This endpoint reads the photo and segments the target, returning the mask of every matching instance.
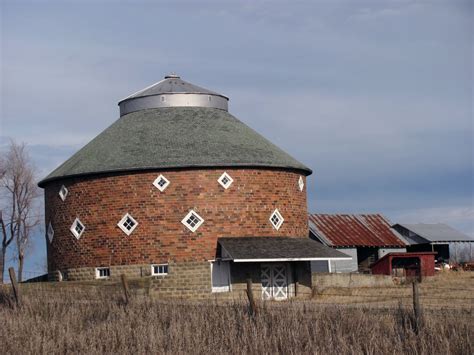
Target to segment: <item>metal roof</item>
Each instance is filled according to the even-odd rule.
[[[225,253],[227,258],[237,262],[253,262],[276,261],[299,261],[339,259],[350,259],[352,258],[334,249],[325,246],[308,238],[274,237],[233,237],[231,238],[218,238],[218,244],[224,249],[220,250],[223,257]]]
[[[456,230],[448,225],[442,223],[430,224],[425,224],[423,223],[413,224],[398,223],[393,226],[400,225],[408,230],[425,239],[429,242],[474,242],[474,239]]]
[[[91,175],[103,173],[160,169],[215,167],[255,167],[289,169],[299,171],[305,175],[312,174],[311,170],[227,112],[221,109],[197,107],[172,107],[136,111],[123,116],[76,153],[39,183],[42,188],[49,181],[75,176]]]
[[[163,94],[170,93],[177,93],[181,94],[185,93],[189,94],[193,93],[214,95],[221,96],[228,99],[228,97],[218,93],[201,87],[190,83],[181,79],[179,75],[173,74],[168,75],[162,80],[136,92],[128,96],[120,101],[119,103],[129,99],[147,96]]]
[[[401,237],[395,230],[391,229],[391,224],[385,217],[380,214],[309,214],[309,223],[310,231],[325,244],[330,246],[337,247],[365,246],[372,247],[398,247],[402,248],[406,246]]]
[[[121,116],[132,112],[150,108],[169,107],[211,107],[221,109],[227,111],[229,98],[221,94],[215,92],[190,83],[183,80],[176,74],[166,75],[164,79],[156,83],[134,93],[128,96],[119,102],[120,112]]]

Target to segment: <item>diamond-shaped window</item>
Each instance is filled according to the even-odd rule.
[[[204,221],[204,219],[198,215],[195,211],[191,210],[183,219],[181,222],[190,230],[194,232],[199,228]]]
[[[218,181],[220,185],[226,189],[230,187],[233,182],[233,179],[225,172],[219,177]]]
[[[126,235],[130,235],[138,225],[138,223],[131,215],[127,213],[123,217],[118,224],[120,228]]]
[[[167,188],[170,183],[171,182],[162,175],[159,175],[152,184],[162,192]]]
[[[85,227],[79,219],[80,218],[76,218],[70,228],[71,233],[78,239],[80,239],[80,238],[84,232],[85,228]]]
[[[62,185],[59,191],[59,195],[62,201],[65,201],[68,194],[68,189],[63,185]]]
[[[300,191],[303,191],[304,185],[304,181],[302,176],[300,176],[299,179],[298,184]]]
[[[269,219],[273,227],[278,230],[280,228],[284,221],[284,219],[278,210],[277,208],[271,215]]]
[[[50,243],[52,243],[52,242],[54,235],[54,230],[52,226],[51,222],[49,222],[47,231],[47,235]]]

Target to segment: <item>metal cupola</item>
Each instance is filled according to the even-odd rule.
[[[177,74],[174,73],[164,76],[164,79],[133,94],[125,98],[118,103],[120,110],[120,117],[129,113],[141,110],[153,108],[172,107],[196,107],[215,108],[228,111],[228,104],[229,98],[225,96],[182,80]]]

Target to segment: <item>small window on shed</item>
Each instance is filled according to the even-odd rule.
[[[191,210],[183,219],[181,222],[190,230],[194,232],[199,228],[204,221],[204,219],[198,215],[195,211]]]
[[[52,242],[54,235],[54,230],[52,226],[52,224],[53,223],[49,222],[47,231],[47,235],[50,243],[52,243]]]
[[[80,238],[84,232],[85,228],[85,227],[79,219],[80,218],[76,218],[70,228],[71,233],[77,238],[75,239],[80,239]]]
[[[226,189],[230,187],[233,182],[233,179],[225,172],[219,177],[218,181],[220,185]]]
[[[298,184],[300,191],[303,191],[304,185],[304,181],[302,176],[300,176],[299,179]]]
[[[157,188],[162,192],[167,188],[170,183],[171,182],[162,175],[161,175],[157,177],[153,183],[153,185]]]
[[[119,228],[127,235],[130,235],[134,230],[137,227],[138,223],[131,215],[127,213],[123,217],[118,224]]]
[[[110,268],[106,267],[99,267],[101,268],[96,268],[96,279],[106,279],[110,277]]]
[[[63,185],[62,185],[59,191],[59,195],[62,201],[65,201],[68,194],[68,189]]]
[[[273,227],[278,230],[280,228],[284,221],[284,219],[278,210],[277,208],[271,215],[269,219]]]
[[[151,272],[152,276],[165,275],[169,274],[168,273],[168,264],[157,264],[151,266]]]

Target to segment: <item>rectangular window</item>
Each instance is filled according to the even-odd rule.
[[[96,279],[105,279],[110,277],[110,268],[102,267],[104,268],[96,268]]]
[[[213,293],[224,292],[230,292],[230,266],[229,262],[220,261],[216,261],[211,263],[211,269],[212,291]]]
[[[167,275],[168,273],[168,264],[159,264],[157,265],[152,265],[151,269],[152,275],[152,276],[161,275]]]

